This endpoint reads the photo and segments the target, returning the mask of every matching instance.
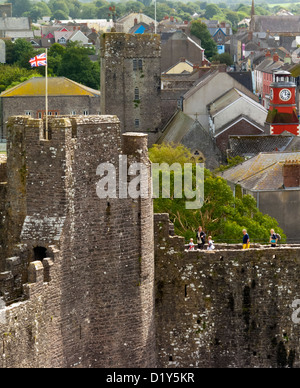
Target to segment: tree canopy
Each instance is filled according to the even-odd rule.
[[[255,199],[249,195],[238,195],[234,197],[232,190],[224,179],[205,169],[205,174],[204,191],[205,195],[203,207],[199,210],[187,210],[185,205],[186,201],[185,196],[181,199],[177,198],[164,199],[158,198],[154,200],[154,210],[158,213],[170,213],[170,219],[174,222],[176,235],[177,234],[185,237],[188,242],[190,238],[195,238],[195,231],[201,224],[207,234],[212,235],[214,240],[218,242],[231,243],[240,243],[242,238],[242,230],[246,228],[253,242],[269,243],[270,229],[274,229],[282,236],[284,242],[286,237],[283,232],[278,226],[278,222],[270,216],[262,214],[257,207]],[[181,164],[188,163],[195,163],[195,158],[188,149],[182,146],[170,145],[154,145],[149,151],[150,160],[154,163],[167,163],[171,165],[177,161]],[[175,177],[171,177],[172,181]]]
[[[200,20],[196,20],[191,23],[191,33],[195,36],[201,40],[201,44],[202,46],[205,50],[206,57],[210,59],[211,58],[215,55],[217,55],[217,47],[216,43],[212,38],[211,34],[210,34],[206,25]]]
[[[76,42],[69,42],[66,47],[56,43],[51,46],[48,52],[48,72],[49,76],[62,76],[83,84],[94,89],[100,90],[100,61],[92,62],[88,56],[93,53],[90,48],[85,48]],[[33,57],[45,51],[43,49],[35,50],[30,43],[24,39],[18,39],[13,43],[10,41],[5,41],[7,54],[7,65],[3,65],[3,71],[10,65],[33,72],[34,71],[36,74],[45,75],[45,67],[40,67],[34,70],[32,70],[28,60]],[[2,83],[2,86],[6,85],[8,83]],[[7,69],[9,75],[11,70]]]

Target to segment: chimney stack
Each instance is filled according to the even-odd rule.
[[[268,49],[265,55],[265,57],[271,57],[271,53]]]
[[[300,187],[300,162],[298,161],[288,161],[284,164],[283,169],[283,176],[284,186],[287,188],[295,188]]]
[[[278,62],[279,60],[279,56],[277,52],[275,52],[273,56],[273,60],[274,62]]]

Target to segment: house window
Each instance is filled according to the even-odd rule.
[[[137,69],[137,59],[133,59],[133,71],[136,71]]]
[[[142,71],[143,69],[143,60],[141,59],[133,59],[133,70],[135,71],[139,70]]]
[[[58,116],[59,114],[59,112],[54,110],[49,110],[48,112],[48,116]],[[37,114],[37,118],[40,119],[44,118],[45,114],[45,113],[44,109],[43,111],[38,111]]]
[[[135,128],[139,128],[140,124],[140,120],[139,119],[135,119]]]
[[[31,116],[32,112],[30,111],[25,111],[25,115],[27,116]]]
[[[89,115],[89,111],[88,110],[84,110],[83,114],[84,116],[88,116]]]
[[[71,116],[75,116],[76,115],[76,111],[71,111]]]
[[[135,88],[134,95],[134,99],[135,101],[140,100],[139,89],[137,88]]]

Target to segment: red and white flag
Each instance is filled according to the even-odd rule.
[[[31,65],[31,67],[47,66],[47,57],[46,53],[45,53],[38,55],[33,58],[31,58],[29,62]]]

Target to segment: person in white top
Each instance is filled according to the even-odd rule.
[[[195,245],[193,240],[191,237],[189,245],[189,251],[194,251]]]
[[[215,249],[214,242],[212,239],[212,236],[209,236],[208,239],[208,246],[207,250],[211,251]]]

